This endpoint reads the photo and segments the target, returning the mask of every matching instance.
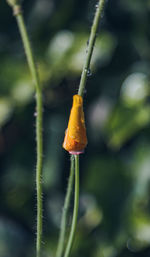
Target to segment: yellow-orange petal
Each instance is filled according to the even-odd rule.
[[[68,125],[68,127],[66,131],[64,140],[63,144],[63,148],[69,152],[75,154],[77,154],[82,153],[87,144],[87,140],[85,124],[83,108],[83,99],[82,97],[78,95],[74,95],[73,98],[73,104],[70,115]]]

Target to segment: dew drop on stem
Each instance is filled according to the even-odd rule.
[[[87,74],[88,77],[92,75],[92,73],[90,69],[88,69]]]
[[[88,77],[92,75],[92,73],[90,69],[85,68],[85,71]]]

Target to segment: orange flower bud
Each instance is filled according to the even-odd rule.
[[[85,148],[87,144],[87,140],[85,124],[83,108],[83,98],[79,95],[74,95],[73,98],[73,105],[71,111],[69,120],[68,124],[68,128],[66,129],[65,136],[63,144],[63,148],[72,154],[79,154],[84,152],[84,148]]]

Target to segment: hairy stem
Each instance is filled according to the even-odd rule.
[[[74,178],[75,161],[75,159],[73,155],[71,157],[71,162],[70,173],[68,182],[67,191],[64,204],[62,216],[61,223],[61,228],[60,232],[58,245],[56,255],[56,257],[62,257],[64,249],[65,239],[66,228],[67,218],[70,202],[72,190]]]
[[[69,257],[73,243],[75,233],[77,222],[78,213],[79,199],[79,155],[74,155],[75,161],[75,187],[74,202],[74,206],[73,217],[72,222],[71,229],[68,242],[66,248],[65,252],[64,257]]]
[[[90,64],[93,51],[95,43],[98,26],[100,20],[102,16],[102,13],[104,8],[105,2],[107,0],[99,0],[98,4],[96,6],[96,10],[92,26],[90,36],[88,43],[88,45],[86,51],[86,56],[84,65],[81,76],[79,88],[78,93],[79,95],[83,96],[86,83],[88,75],[89,75],[90,71]]]
[[[27,60],[30,71],[32,76],[33,82],[35,86],[36,92],[36,132],[37,154],[36,175],[36,180],[37,202],[37,221],[36,252],[36,257],[40,257],[41,250],[42,232],[42,185],[41,178],[42,174],[43,142],[43,137],[42,133],[43,123],[43,116],[42,111],[43,107],[42,98],[42,91],[39,78],[32,51],[28,35],[25,24],[20,5],[14,5],[13,8],[14,14],[16,18],[22,40],[24,47]]]
[[[79,87],[78,94],[82,96],[84,95],[84,91],[88,75],[89,75],[90,69],[90,64],[92,56],[95,43],[98,26],[101,16],[102,18],[102,14],[104,7],[104,5],[106,0],[99,0],[97,5],[96,6],[96,10],[92,26],[89,40],[88,45],[86,50],[86,54],[85,61],[82,72]],[[70,234],[69,237],[65,252],[64,257],[69,257],[73,243],[75,232],[77,221],[78,212],[79,198],[79,155],[75,155],[75,187],[74,206],[73,217]],[[62,256],[58,256],[56,257],[60,257]]]

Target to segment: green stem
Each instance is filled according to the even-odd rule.
[[[32,52],[31,44],[30,43],[26,28],[24,20],[22,13],[23,12],[21,12],[16,15],[16,18],[20,33],[24,47],[25,52],[28,64],[33,80],[33,82],[36,88],[36,91],[41,91],[39,76],[37,71],[37,67],[36,67]]]
[[[78,93],[79,95],[83,96],[86,83],[90,70],[90,64],[92,56],[95,43],[98,26],[101,16],[102,18],[102,14],[104,7],[104,5],[106,0],[99,0],[98,4],[96,6],[96,12],[94,18],[89,40],[86,52],[86,56],[85,61],[82,72],[80,82]],[[75,154],[75,191],[74,208],[72,224],[68,242],[65,252],[64,257],[69,257],[69,256],[72,246],[74,238],[75,230],[77,222],[78,211],[79,195],[79,156]],[[62,256],[58,256],[56,257],[60,257]]]
[[[86,56],[84,66],[82,71],[80,83],[78,93],[79,95],[83,96],[84,92],[84,89],[86,84],[87,78],[89,74],[90,70],[90,64],[93,51],[95,43],[97,31],[99,22],[101,17],[102,17],[102,13],[104,8],[104,5],[106,0],[99,0],[98,4],[96,6],[96,11],[93,22],[92,26],[89,40],[86,52]]]
[[[68,182],[67,191],[64,204],[62,216],[61,223],[61,227],[59,239],[58,244],[56,255],[56,257],[62,257],[64,249],[65,239],[66,228],[67,218],[70,202],[72,190],[74,178],[75,159],[73,155],[71,157],[71,162],[70,173]]]
[[[42,230],[42,185],[41,181],[42,171],[43,146],[43,138],[42,134],[43,122],[43,117],[42,110],[43,106],[42,99],[42,92],[39,78],[32,51],[24,20],[21,10],[21,6],[19,5],[14,5],[13,8],[14,14],[16,18],[20,33],[24,47],[27,60],[30,71],[32,76],[36,91],[36,114],[37,112],[36,119],[36,134],[37,150],[37,154],[36,175],[36,180],[37,202],[37,227],[36,248],[36,257],[40,257],[41,252]]]
[[[75,159],[75,189],[74,202],[74,206],[73,217],[72,222],[71,229],[68,242],[66,248],[65,252],[64,257],[69,257],[73,243],[75,233],[77,222],[78,213],[79,199],[79,155],[74,155]]]

